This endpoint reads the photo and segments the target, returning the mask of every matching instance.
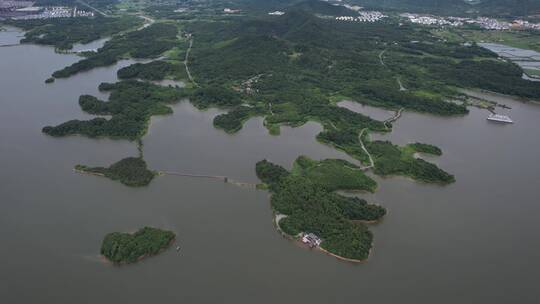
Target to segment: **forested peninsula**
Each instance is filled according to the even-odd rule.
[[[271,204],[273,211],[283,216],[276,224],[285,233],[295,239],[299,239],[301,233],[314,233],[322,238],[321,248],[340,257],[355,261],[362,261],[368,258],[372,246],[373,236],[364,222],[371,222],[380,220],[386,213],[386,209],[377,205],[369,204],[363,199],[347,197],[332,192],[336,190],[372,190],[377,184],[361,171],[352,171],[348,173],[353,181],[348,180],[345,175],[335,180],[345,170],[355,169],[345,169],[341,166],[332,166],[336,162],[341,162],[348,167],[353,165],[344,161],[330,160],[325,160],[318,164],[323,164],[321,169],[317,169],[317,163],[301,156],[296,162],[292,173],[280,166],[264,160],[256,164],[256,175],[266,184],[272,193]]]
[[[168,105],[179,101],[187,95],[180,89],[169,87],[163,87],[152,83],[129,80],[116,83],[102,83],[99,87],[99,91],[110,92],[110,96],[107,102],[90,95],[82,95],[79,99],[79,104],[82,110],[90,114],[99,115],[111,115],[109,119],[100,117],[89,120],[71,120],[56,126],[46,126],[41,130],[46,134],[57,137],[77,134],[92,137],[101,137],[122,138],[132,140],[140,139],[146,133],[149,121],[152,116],[171,114],[172,110]]]

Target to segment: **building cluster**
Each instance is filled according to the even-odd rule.
[[[388,17],[381,12],[377,11],[359,11],[357,16],[339,16],[335,18],[335,19],[339,21],[360,22],[376,22],[386,17]]]
[[[484,29],[493,30],[506,30],[511,29],[511,23],[502,21],[497,21],[499,20],[484,17],[480,17],[472,20],[468,20],[467,23],[472,24],[477,24]]]
[[[425,25],[456,26],[463,26],[463,21],[458,18],[455,19],[439,17],[437,16],[422,15],[407,13],[405,13],[400,15],[400,16],[408,19],[412,23]]]
[[[535,29],[540,30],[540,24],[530,23],[528,21],[520,20],[514,20],[513,22],[503,21],[491,18],[483,17],[479,17],[475,19],[458,17],[444,17],[429,15],[423,15],[407,13],[399,15],[402,17],[407,19],[411,22],[417,24],[436,26],[452,26],[456,27],[465,25],[466,24],[474,24],[484,29],[491,30],[527,29]]]
[[[322,240],[316,235],[312,233],[302,233],[301,238],[302,236],[302,242],[312,248],[320,246],[320,245],[322,242]]]
[[[250,95],[258,93],[259,91],[258,89],[254,88],[254,85],[258,83],[258,81],[265,75],[263,74],[259,74],[255,76],[254,76],[243,82],[242,83],[239,88],[235,88],[235,90]]]
[[[30,7],[19,9],[18,11],[26,12],[30,13],[22,15],[13,17],[13,19],[22,20],[40,19],[59,18],[82,17],[93,17],[95,13],[88,11],[82,10],[78,10],[77,7],[73,8],[56,6],[58,7],[47,7],[43,8],[35,7]]]
[[[527,21],[521,20],[514,20],[513,24],[512,22],[512,27],[516,28],[531,29],[540,30],[540,24],[536,23],[531,23]]]

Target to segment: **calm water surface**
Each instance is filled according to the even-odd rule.
[[[157,178],[148,188],[133,189],[102,178],[77,174],[72,169],[75,164],[105,165],[137,153],[135,145],[127,141],[95,140],[81,137],[53,138],[40,134],[41,127],[75,118],[89,118],[79,110],[77,99],[80,94],[94,94],[105,99],[96,89],[101,81],[115,81],[116,70],[131,63],[125,60],[113,67],[98,69],[47,85],[43,82],[53,71],[78,60],[76,56],[55,54],[52,48],[30,45],[0,48],[0,255],[0,302],[8,303],[336,303],[368,301],[374,303],[539,303],[540,249],[539,235],[540,141],[540,106],[504,100],[514,108],[507,113],[517,122],[513,125],[498,125],[486,121],[487,112],[475,109],[465,117],[445,118],[406,112],[396,124],[394,132],[380,137],[402,144],[419,141],[436,144],[444,150],[444,156],[432,159],[441,167],[456,175],[457,183],[446,187],[425,185],[402,178],[379,179],[379,192],[365,197],[387,207],[390,212],[381,224],[374,226],[375,246],[369,262],[360,266],[343,263],[322,254],[299,248],[279,235],[272,226],[268,192],[240,188],[217,181],[166,176]],[[250,119],[238,134],[228,135],[212,127],[212,119],[220,110],[197,111],[187,101],[174,106],[175,115],[153,118],[149,134],[144,138],[144,155],[152,168],[203,174],[226,175],[242,181],[255,182],[254,163],[264,157],[289,167],[297,155],[304,154],[317,159],[332,157],[349,159],[344,154],[316,142],[314,138],[322,127],[312,122],[298,129],[283,128],[280,136],[270,136],[259,118]],[[116,267],[103,262],[98,256],[101,238],[110,231],[133,231],[145,224],[175,230],[182,252],[171,250],[135,265]],[[356,109],[382,119],[390,112],[361,107]],[[1,32],[0,45],[13,40],[18,33]]]

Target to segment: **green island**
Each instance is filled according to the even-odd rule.
[[[127,157],[107,167],[90,167],[82,165],[76,165],[75,170],[80,172],[102,176],[109,178],[112,180],[116,180],[127,186],[136,187],[147,186],[157,174],[157,173],[148,169],[145,161],[140,157]]]
[[[373,236],[366,226],[366,222],[374,222],[380,220],[386,213],[386,209],[378,205],[368,204],[365,200],[342,196],[333,192],[332,190],[348,190],[352,187],[363,189],[367,187],[356,182],[354,186],[332,178],[344,170],[340,167],[330,166],[316,173],[306,174],[290,173],[285,169],[268,161],[264,160],[256,164],[256,175],[266,184],[272,193],[271,204],[274,212],[284,216],[276,224],[285,234],[298,240],[300,233],[313,233],[322,238],[321,248],[339,257],[353,261],[362,261],[368,258],[372,246]],[[301,158],[300,162],[310,161]],[[366,183],[362,177],[361,180]]]
[[[132,234],[116,232],[107,234],[103,239],[100,252],[106,258],[110,261],[116,264],[123,264],[134,263],[146,257],[159,254],[173,243],[176,236],[173,232],[150,227],[145,227]]]
[[[122,32],[141,25],[142,19],[132,16],[124,16],[116,18],[111,18],[103,17],[99,16],[92,18],[61,18],[45,19],[23,20],[11,20],[6,23],[21,28],[26,31],[21,43],[33,43],[53,46],[60,50],[70,50],[76,42],[84,44]]]

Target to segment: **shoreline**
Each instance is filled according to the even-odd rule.
[[[311,248],[305,245],[298,237],[292,236],[286,233],[280,228],[279,223],[280,220],[287,217],[287,215],[277,213],[277,212],[273,211],[273,217],[272,221],[274,224],[276,229],[284,238],[297,244],[301,247],[308,249],[315,250],[319,251],[325,254],[333,257],[341,261],[352,263],[360,264],[362,263],[366,263],[369,259],[373,250],[373,246],[370,247],[367,258],[361,260],[357,259],[353,259],[340,256],[325,249],[320,246],[314,247],[316,248]],[[369,223],[373,222],[373,224],[380,222],[382,219],[381,220],[371,221],[352,221],[355,222],[362,222]]]
[[[540,100],[528,99],[530,98],[516,96],[514,95],[509,95],[495,92],[487,90],[474,88],[468,88],[464,89],[459,90],[466,95],[474,97],[475,98],[479,98],[469,93],[477,93],[489,95],[496,97],[506,98],[512,101],[527,103],[531,103],[535,104],[540,105]],[[497,101],[493,101],[488,99],[485,100],[499,104]]]
[[[327,255],[331,256],[339,260],[346,262],[358,264],[362,264],[367,263],[371,255],[373,248],[374,247],[371,247],[368,253],[368,257],[362,260],[346,258],[333,253],[319,246],[316,249],[322,252]]]

